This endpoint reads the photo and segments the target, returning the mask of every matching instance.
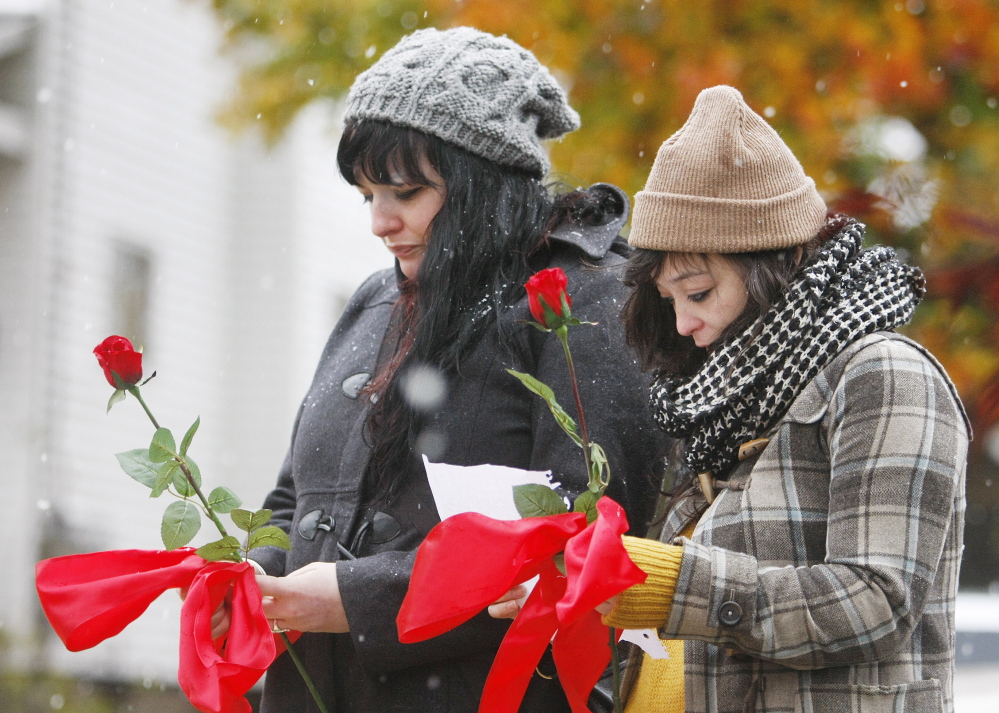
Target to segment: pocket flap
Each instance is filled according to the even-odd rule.
[[[927,679],[922,681],[892,686],[868,686],[841,684],[823,684],[811,686],[808,690],[801,693],[801,698],[810,698],[810,710],[815,713],[940,713],[944,710],[940,684],[937,679]],[[796,704],[796,711],[803,709],[799,700]]]

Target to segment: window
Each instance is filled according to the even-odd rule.
[[[112,294],[112,332],[128,338],[137,347],[148,346],[149,335],[148,314],[151,272],[151,259],[146,251],[133,245],[119,244],[115,247]]]

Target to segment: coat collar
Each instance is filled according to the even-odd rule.
[[[586,189],[592,193],[602,193],[610,196],[615,210],[605,215],[603,223],[593,226],[583,225],[574,221],[562,224],[551,233],[550,240],[572,245],[579,248],[590,258],[596,260],[603,258],[608,252],[613,241],[617,238],[628,219],[630,211],[630,202],[625,192],[613,185],[605,183],[597,183]]]

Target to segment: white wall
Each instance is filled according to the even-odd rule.
[[[0,548],[5,584],[0,593],[4,637],[15,643],[14,665],[40,664],[92,676],[174,682],[179,598],[169,592],[124,633],[90,651],[71,654],[51,639],[39,658],[31,646],[35,609],[32,568],[44,535],[50,552],[159,547],[159,519],[168,499],[151,501],[146,490],[119,471],[113,453],[146,445],[153,430],[132,398],[104,414],[110,391],[90,351],[114,329],[113,253],[118,242],[139,246],[150,256],[153,269],[144,364],[159,375],[142,390],[158,419],[179,436],[199,414],[203,422],[192,450],[209,488],[226,483],[255,508],[271,485],[287,445],[291,422],[340,303],[369,272],[392,263],[370,233],[360,197],[335,174],[336,123],[332,106],[315,106],[303,115],[276,150],[267,153],[252,136],[236,140],[214,124],[213,115],[234,78],[230,66],[215,53],[221,31],[205,5],[177,0],[68,0],[40,4],[34,95],[38,97],[32,152],[22,160],[0,162],[0,491],[12,494],[14,547]],[[205,524],[194,545],[216,538]]]

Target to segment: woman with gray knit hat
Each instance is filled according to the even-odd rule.
[[[659,541],[626,538],[630,556],[650,577],[602,607],[606,623],[625,628],[657,628],[674,657],[644,661],[633,676],[628,711],[895,711],[935,713],[952,710],[955,600],[962,543],[966,455],[970,429],[954,387],[941,366],[924,348],[892,331],[909,320],[925,289],[920,271],[899,262],[888,247],[862,248],[864,226],[845,216],[828,215],[814,184],[776,132],[729,86],[703,90],[684,126],[661,146],[644,191],[637,194],[626,280],[633,290],[624,312],[628,341],[656,374],[651,393],[657,420],[666,433],[679,439]]]
[[[587,486],[587,473],[575,445],[551,419],[546,406],[506,372],[507,366],[530,372],[564,395],[571,389],[559,339],[518,322],[531,318],[524,283],[538,269],[560,266],[568,276],[574,316],[598,323],[573,350],[591,430],[624,477],[614,479],[611,495],[626,507],[635,533],[643,534],[655,499],[652,472],[665,443],[646,401],[647,384],[633,354],[620,348],[625,336],[618,315],[627,293],[619,278],[628,248],[618,235],[628,216],[628,197],[609,184],[554,197],[543,181],[550,165],[542,142],[578,128],[579,120],[558,84],[532,54],[509,39],[466,28],[421,30],[404,38],[356,80],[349,94],[338,158],[340,173],[370,205],[372,231],[396,257],[395,269],[374,274],[359,288],[333,331],[295,424],[290,449],[276,486],[263,504],[293,541],[290,553],[272,547],[256,559],[269,576],[258,576],[267,615],[276,628],[307,631],[294,645],[330,710],[338,713],[404,711],[475,712],[489,667],[508,625],[484,614],[440,637],[414,646],[399,644],[395,619],[406,591],[416,548],[439,519],[421,459],[467,466],[486,463],[547,471],[574,497]],[[281,656],[267,673],[261,709],[266,713],[317,709],[288,656]],[[522,711],[569,710],[548,656],[528,690]],[[583,270],[584,262],[619,270]]]

